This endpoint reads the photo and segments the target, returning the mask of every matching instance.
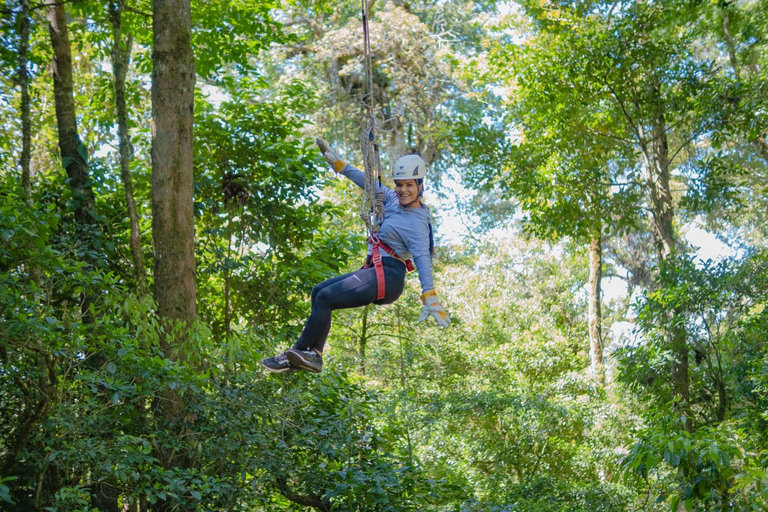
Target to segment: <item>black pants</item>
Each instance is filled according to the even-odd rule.
[[[313,349],[322,352],[331,326],[332,310],[361,307],[370,304],[387,304],[395,301],[403,293],[406,271],[405,266],[401,261],[386,257],[382,259],[385,278],[385,298],[377,302],[377,285],[375,268],[362,269],[326,280],[314,287],[311,297],[311,312],[300,336],[293,348],[300,350],[308,350]]]

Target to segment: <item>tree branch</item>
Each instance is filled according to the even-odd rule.
[[[285,478],[281,476],[277,476],[276,482],[281,494],[291,501],[299,505],[312,507],[324,512],[330,512],[331,508],[331,503],[317,496],[306,496],[295,493],[289,489]]]
[[[152,19],[152,15],[151,13],[147,13],[138,9],[125,5],[123,7],[124,10],[144,17],[148,19]]]

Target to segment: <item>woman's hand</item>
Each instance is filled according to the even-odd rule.
[[[343,160],[333,151],[328,143],[321,138],[317,138],[316,143],[324,157],[337,173],[342,171],[347,164],[347,162]]]
[[[421,314],[419,318],[419,322],[423,322],[430,316],[434,317],[437,322],[441,327],[446,328],[450,325],[450,319],[446,311],[439,301],[435,290],[431,290],[424,293],[421,297],[421,299],[424,305]]]

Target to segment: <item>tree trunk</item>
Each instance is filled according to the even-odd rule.
[[[603,360],[604,353],[603,349],[602,328],[601,295],[602,267],[602,241],[601,232],[599,227],[589,244],[589,266],[590,270],[588,281],[588,323],[590,343],[591,372],[596,377],[601,385],[605,385],[605,376]]]
[[[233,207],[233,203],[229,203],[227,210],[228,215],[227,226],[227,247],[224,274],[224,329],[226,342],[229,342],[231,334],[231,314],[232,310],[230,294],[231,290],[232,266],[230,265],[232,249],[234,215],[232,211]]]
[[[190,326],[197,315],[196,301],[195,236],[193,201],[194,187],[193,164],[193,108],[195,75],[191,41],[191,0],[155,0],[153,6],[153,59],[152,90],[153,138],[151,155],[152,161],[152,192],[154,267],[154,293],[158,314],[163,322],[171,324],[177,334],[176,338],[164,337],[160,342],[167,357],[173,360],[185,360],[184,344],[186,334],[174,328],[179,324]],[[165,420],[178,439],[179,446],[159,448],[156,456],[166,468],[176,467],[189,468],[194,464],[187,447],[194,442],[186,425],[186,411],[190,398],[170,389],[157,402],[157,414]],[[155,511],[173,510],[173,502],[162,500],[152,506]]]
[[[643,143],[647,171],[646,182],[649,193],[653,218],[654,236],[661,262],[675,257],[677,242],[673,227],[674,210],[670,185],[669,158],[666,122],[663,111],[659,110],[654,114],[652,139]],[[675,309],[667,312],[667,335],[669,339],[672,358],[670,373],[672,390],[675,399],[679,401],[683,411],[687,411],[689,402],[688,361],[688,348],[685,329],[674,319],[681,313]],[[654,91],[660,99],[659,85],[655,83]],[[686,428],[691,428],[688,421]]]
[[[366,350],[368,335],[368,317],[370,306],[364,306],[362,314],[362,328],[359,341],[360,375],[366,375]]]
[[[53,77],[55,108],[59,139],[59,145],[63,166],[66,170],[69,180],[77,224],[82,226],[95,224],[95,200],[89,180],[89,170],[87,160],[87,150],[81,142],[77,131],[71,53],[64,5],[56,0],[44,0],[50,8],[48,12],[49,29],[53,52]]]
[[[130,171],[130,161],[133,150],[128,127],[128,117],[125,96],[125,85],[132,45],[132,36],[128,34],[121,38],[120,32],[124,4],[123,0],[115,0],[109,3],[110,18],[113,29],[113,44],[112,57],[115,101],[118,126],[119,149],[121,178],[123,182],[130,225],[130,246],[134,267],[134,274],[140,294],[144,295],[148,289],[141,250],[137,208],[135,203],[133,186]]]
[[[53,53],[52,69],[55,109],[62,165],[68,174],[75,220],[85,246],[93,247],[92,239],[97,235],[91,227],[96,226],[97,216],[94,194],[90,183],[87,148],[80,140],[77,129],[71,51],[68,35],[66,11],[64,5],[56,0],[45,0],[45,5],[50,6],[47,16]],[[83,323],[88,324],[93,322],[91,307],[95,302],[95,295],[91,292],[83,292],[80,309]],[[85,261],[95,268],[99,265],[101,259],[92,251],[88,251],[84,257]],[[98,364],[99,358],[92,358],[92,364]]]
[[[21,102],[20,106],[22,126],[22,150],[20,160],[22,175],[22,186],[26,200],[31,203],[31,172],[30,168],[31,154],[31,131],[29,86],[28,57],[30,22],[30,11],[29,0],[21,0],[19,59],[18,78],[21,95]]]
[[[405,101],[400,97],[394,106],[392,113],[391,126],[389,126],[389,140],[387,146],[387,154],[389,158],[389,175],[391,178],[391,172],[397,159],[409,152],[406,146],[405,133]]]
[[[51,399],[54,395],[53,390],[57,382],[58,377],[55,371],[53,360],[46,354],[40,354],[35,355],[39,369],[37,381],[30,386],[22,379],[17,376],[13,376],[14,381],[24,398],[22,411],[17,415],[17,426],[14,431],[14,437],[7,439],[8,444],[1,455],[0,477],[7,478],[11,475],[31,436],[35,431],[39,423],[48,413],[51,403]],[[4,347],[0,347],[0,359],[4,366],[12,364]]]
[[[654,233],[658,253],[663,260],[673,255],[676,247],[676,241],[673,229],[673,220],[674,212],[670,186],[668,147],[665,119],[663,113],[659,113],[654,121],[650,152],[650,158],[647,164],[647,186],[650,194]]]
[[[191,43],[191,13],[190,0],[155,0],[153,7],[153,43],[152,103],[153,115],[152,172],[152,192],[155,296],[160,316],[166,319],[190,322],[196,318],[196,278],[194,244],[195,235],[193,203],[194,184],[193,177],[193,100],[195,80],[194,62]]]
[[[737,80],[740,82],[742,81],[741,69],[736,52],[736,46],[730,28],[730,20],[728,12],[728,3],[723,3],[721,7],[721,11],[725,44],[728,50],[729,60]],[[749,139],[749,141],[756,149],[762,158],[768,162],[768,142],[766,142],[766,131]],[[747,76],[747,82],[754,80],[754,77]]]
[[[730,21],[729,19],[727,3],[723,3],[721,10],[725,40],[728,51],[730,61],[737,79],[737,80],[741,81],[740,68],[736,55],[735,46],[730,30]]]

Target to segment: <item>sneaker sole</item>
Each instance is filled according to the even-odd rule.
[[[290,350],[286,352],[287,359],[292,365],[303,369],[313,373],[319,373],[322,371],[322,367],[319,368],[311,365],[311,363],[304,360],[299,353]]]
[[[268,372],[275,373],[284,373],[300,371],[300,369],[298,368],[289,367],[285,368],[278,369],[272,368],[262,363],[262,365]]]

